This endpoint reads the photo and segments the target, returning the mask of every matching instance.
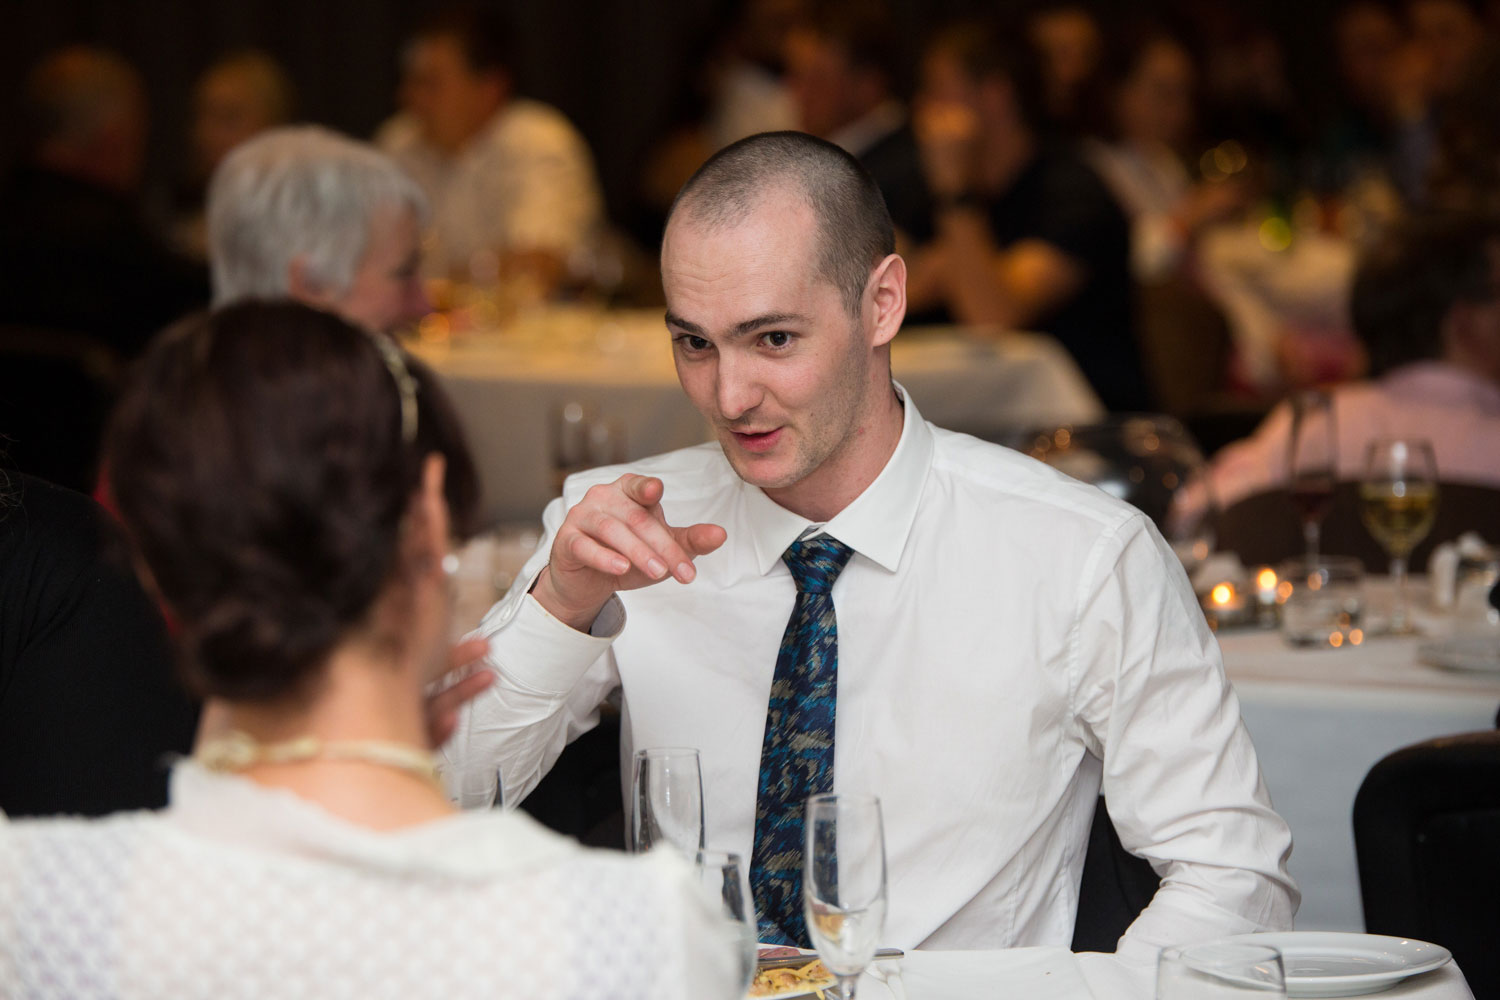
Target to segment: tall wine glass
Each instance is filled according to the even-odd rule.
[[[637,751],[634,756],[631,807],[631,850],[643,853],[659,843],[670,843],[689,860],[704,846],[704,817],[702,784],[699,751],[691,748],[650,748]]]
[[[858,977],[872,960],[884,930],[887,902],[885,849],[880,803],[876,797],[830,794],[812,795],[806,803],[803,891],[807,930],[821,960],[838,979],[842,1000],[854,1000]]]
[[[1272,1000],[1287,997],[1282,957],[1278,949],[1268,946],[1236,941],[1218,941],[1177,948],[1165,948],[1158,958],[1155,1000]]]
[[[1316,564],[1320,543],[1320,526],[1332,502],[1337,476],[1337,438],[1331,396],[1323,390],[1307,390],[1292,398],[1292,421],[1288,452],[1288,481],[1291,497],[1301,516],[1308,565]]]
[[[723,914],[729,926],[733,945],[740,963],[740,980],[737,995],[747,991],[754,976],[758,954],[757,931],[758,924],[746,868],[739,854],[703,850],[694,855],[694,869],[707,894],[720,900]]]
[[[1395,634],[1413,634],[1416,630],[1408,618],[1405,595],[1408,554],[1432,529],[1438,498],[1437,468],[1431,443],[1418,439],[1380,439],[1367,447],[1364,476],[1360,486],[1361,516],[1366,528],[1392,558],[1390,566],[1395,588],[1395,593],[1388,632]]]

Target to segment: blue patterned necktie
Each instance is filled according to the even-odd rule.
[[[809,947],[802,900],[803,801],[812,794],[832,791],[837,680],[837,626],[830,589],[853,553],[847,545],[825,535],[793,543],[782,557],[790,569],[797,588],[796,601],[780,645],[768,705],[761,761],[750,877],[759,917],[761,940]]]

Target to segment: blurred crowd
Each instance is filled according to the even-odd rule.
[[[727,13],[704,44],[671,124],[642,158],[631,203],[607,205],[589,141],[561,110],[518,93],[514,53],[528,42],[488,8],[450,7],[414,26],[398,55],[401,81],[392,114],[370,140],[414,180],[426,199],[416,254],[393,251],[390,268],[406,281],[380,325],[396,330],[463,301],[463,289],[502,289],[507,302],[587,297],[612,304],[654,304],[660,293],[653,260],[660,224],[679,186],[713,151],[754,132],[796,128],[829,139],[859,158],[882,187],[910,266],[911,320],[1049,332],[1068,349],[1109,410],[1166,412],[1193,421],[1210,449],[1243,433],[1288,390],[1366,376],[1369,356],[1350,319],[1348,297],[1359,255],[1397,220],[1416,213],[1488,213],[1500,199],[1499,66],[1493,43],[1500,5],[1456,0],[1349,0],[1332,9],[1326,28],[1338,94],[1300,94],[1289,78],[1286,43],[1244,6],[1180,1],[1152,16],[1067,0],[1010,8],[1003,15],[919,25],[878,3],[837,0],[747,0]],[[170,183],[145,189],[142,172],[149,108],[138,71],[109,50],[76,46],[42,56],[21,93],[22,153],[0,183],[0,260],[11,279],[0,312],[10,343],[62,330],[102,366],[134,358],[152,332],[208,297],[206,196],[218,165],[251,136],[298,121],[297,85],[268,53],[230,51],[206,66],[194,87],[192,122],[153,122],[185,131],[191,152]],[[56,453],[40,471],[72,483],[88,458]]]

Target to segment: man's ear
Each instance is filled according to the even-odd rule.
[[[893,253],[884,258],[871,273],[867,283],[865,308],[869,314],[872,347],[879,347],[889,343],[899,331],[906,313],[906,289],[907,271],[904,259],[898,254]]]

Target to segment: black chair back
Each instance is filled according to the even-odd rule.
[[[1246,565],[1274,564],[1302,554],[1304,546],[1300,519],[1287,491],[1270,490],[1240,500],[1219,514],[1216,535],[1219,550],[1236,552]],[[1411,569],[1421,571],[1436,544],[1451,541],[1467,531],[1476,531],[1488,541],[1500,541],[1500,489],[1476,484],[1441,482],[1433,527],[1408,558]],[[1359,484],[1355,482],[1338,483],[1330,510],[1322,524],[1320,549],[1324,554],[1352,556],[1360,559],[1368,572],[1384,572],[1391,559],[1364,527],[1359,514]]]
[[[1124,848],[1109,817],[1104,799],[1099,797],[1093,817],[1080,888],[1079,904],[1071,947],[1073,951],[1114,952],[1121,936],[1154,896],[1160,880],[1149,863]]]
[[[1500,1000],[1500,814],[1500,731],[1494,730],[1435,739],[1399,750],[1374,765],[1356,797],[1353,819],[1366,931],[1431,941],[1452,951],[1477,1000]]]
[[[116,354],[97,339],[71,332],[0,325],[0,452],[5,452],[7,466],[85,493],[93,491],[101,433],[115,395],[119,365]]]

